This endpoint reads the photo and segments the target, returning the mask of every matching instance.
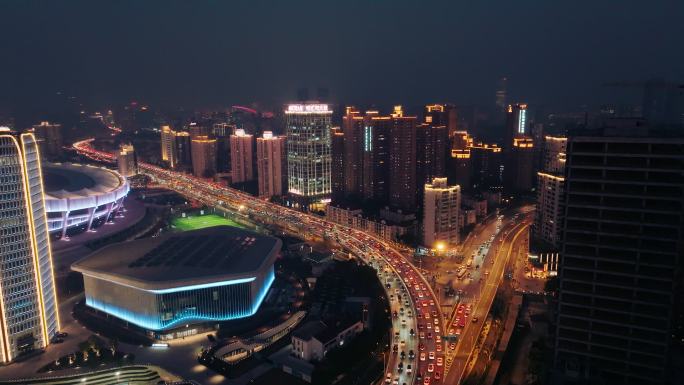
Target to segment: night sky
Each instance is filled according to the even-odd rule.
[[[337,102],[363,104],[421,104],[433,101],[451,101],[464,104],[493,104],[497,77],[509,76],[509,93],[513,99],[570,109],[582,103],[601,103],[606,96],[601,83],[612,80],[643,80],[655,76],[684,82],[684,1],[604,0],[558,1],[554,0],[348,1],[53,1],[0,1],[0,105],[11,108],[42,108],[58,90],[77,96],[93,109],[133,100],[161,107],[216,107],[239,103],[279,104],[292,98],[299,86],[328,87]]]

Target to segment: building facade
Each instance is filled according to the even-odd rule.
[[[344,134],[339,127],[333,127],[331,130],[331,194],[332,202],[339,202],[345,198],[345,179],[344,181],[345,171]]]
[[[125,177],[130,177],[138,174],[137,162],[134,148],[132,144],[122,144],[119,149],[117,153],[117,166],[119,174]]]
[[[565,166],[567,137],[545,136],[542,155],[542,170],[537,173],[537,198],[534,223],[532,229],[535,238],[554,248],[559,246],[562,224],[562,199],[564,195],[565,179]]]
[[[417,118],[414,116],[404,116],[401,106],[395,106],[394,111],[391,115],[391,123],[389,135],[390,141],[389,150],[389,202],[391,207],[407,211],[415,211],[416,207],[417,192],[416,171],[416,130]]]
[[[193,173],[196,177],[213,177],[216,173],[216,165],[217,143],[216,139],[212,139],[207,136],[198,135],[192,139],[191,150]]]
[[[682,348],[684,314],[682,282],[684,227],[684,140],[681,133],[651,131],[644,127],[608,128],[569,137],[567,144],[567,180],[559,272],[560,287],[555,345],[555,365],[567,376],[609,384],[675,384],[675,368],[683,368],[681,358],[673,352]]]
[[[3,363],[10,362],[23,355],[35,350],[45,348],[59,330],[59,318],[53,271],[51,249],[46,217],[41,170],[41,164],[37,141],[33,134],[16,135],[5,129],[0,132],[0,190],[3,198],[0,203],[0,299],[2,318],[2,327],[0,331],[0,358]]]
[[[283,195],[286,191],[287,181],[286,141],[284,136],[273,136],[272,131],[265,131],[262,138],[257,138],[256,142],[257,154],[257,169],[259,196],[266,198]]]
[[[306,210],[311,209],[313,204],[329,201],[331,193],[331,125],[332,111],[327,104],[311,103],[289,104],[285,110],[287,138],[288,192],[292,201],[293,206]]]
[[[459,242],[459,229],[458,224],[461,199],[460,186],[447,186],[447,178],[434,178],[432,183],[424,185],[423,229],[423,245],[430,248],[448,248],[456,246]]]
[[[506,125],[503,148],[508,149],[512,147],[514,143],[513,142],[516,137],[528,136],[529,133],[527,128],[529,123],[527,113],[527,104],[521,103],[516,103],[508,106],[506,113]]]
[[[247,135],[243,129],[237,129],[234,134],[230,136],[231,171],[232,183],[242,183],[254,180],[254,157],[253,150],[254,142],[253,135],[248,134]]]

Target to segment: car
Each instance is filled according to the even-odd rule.
[[[405,359],[406,355],[405,351],[402,350],[400,354],[400,356],[402,360]]]
[[[393,353],[396,354],[398,353],[398,345],[395,344],[393,347]]]
[[[427,339],[432,339],[432,333],[427,333]]]
[[[438,357],[436,360],[436,365],[438,366],[442,366],[443,364],[443,359],[442,357]]]
[[[433,317],[437,317],[437,313],[436,310],[434,310],[431,312]]]
[[[434,360],[435,358],[435,353],[434,351],[430,351],[428,355],[428,356],[430,360]]]
[[[441,335],[437,334],[435,336],[435,340],[437,344],[440,344],[441,342]],[[436,332],[438,332],[437,329]]]
[[[399,385],[399,377],[397,377],[399,376],[395,377],[392,383],[394,385]]]
[[[415,358],[415,354],[413,350],[410,350],[408,355],[409,359],[413,359]]]
[[[385,383],[391,383],[392,377],[391,372],[387,372],[385,380]]]
[[[63,343],[65,339],[57,337],[57,335],[56,335],[51,339],[51,343],[56,344]]]
[[[430,315],[429,312],[427,312],[424,314],[424,318],[426,319],[430,319]]]
[[[440,343],[439,342],[436,346],[436,350],[437,352],[441,352],[442,350],[442,344]]]
[[[431,323],[427,323],[427,325],[426,323],[427,329],[432,329],[432,324]]]
[[[66,332],[58,332],[54,335],[59,338],[64,338],[68,337],[69,334]]]
[[[419,330],[423,330],[425,328],[424,324],[420,323],[419,322],[418,327]]]
[[[440,333],[440,329],[439,326],[435,326],[434,329],[435,333],[438,334]]]
[[[425,349],[425,345],[423,343],[419,343],[419,350],[422,351]]]
[[[434,318],[433,324],[434,323],[436,325],[440,324],[439,323],[439,322],[438,318]]]
[[[434,364],[430,363],[428,366],[427,370],[430,374],[431,373],[434,371]]]
[[[435,371],[437,372],[434,372],[434,377],[437,382],[441,377],[441,375],[439,371]]]
[[[399,362],[397,366],[397,369],[400,374],[403,370],[403,366],[404,368],[403,362]]]
[[[425,338],[425,334],[424,332],[420,332],[419,335],[419,339],[421,339],[421,340]]]
[[[411,335],[409,336],[414,336],[415,334],[415,332],[413,328],[411,328],[409,334]]]
[[[450,350],[455,350],[456,346],[456,344],[452,342],[449,346]]]
[[[478,317],[473,317],[471,321],[474,323],[477,323],[478,321]]]
[[[411,374],[412,372],[412,365],[410,364],[408,364],[406,368],[406,372],[407,374]]]
[[[430,385],[431,381],[430,382],[430,377],[428,376],[426,376],[423,381],[423,384],[426,385]]]
[[[420,355],[420,361],[426,361],[426,354],[423,352],[421,352]]]

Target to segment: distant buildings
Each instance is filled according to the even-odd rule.
[[[432,181],[433,178],[446,176],[446,160],[448,144],[448,135],[447,126],[424,123],[417,126],[416,143],[416,174],[417,184],[421,186]]]
[[[516,103],[508,106],[506,113],[506,126],[504,138],[504,143],[503,147],[507,149],[512,147],[515,138],[529,135],[528,128],[529,120],[528,122],[527,104],[521,103]]]
[[[2,188],[3,193],[0,208],[0,234],[2,238],[0,245],[0,313],[2,321],[2,330],[0,334],[0,362],[7,363],[35,350],[45,348],[59,330],[58,308],[54,282],[51,251],[45,209],[40,159],[37,141],[33,134],[16,135],[5,128],[0,130],[0,174],[4,180]]]
[[[412,225],[394,224],[382,219],[376,219],[364,217],[361,209],[357,208],[347,208],[333,204],[326,205],[325,214],[326,212],[326,219],[336,223],[369,233],[380,238],[390,241],[398,241],[400,237],[406,234],[412,229]]]
[[[316,203],[329,201],[331,193],[331,123],[332,111],[327,104],[311,103],[289,104],[285,110],[287,138],[288,192],[293,206],[306,210],[312,209]]]
[[[507,151],[507,160],[504,171],[504,184],[509,192],[517,192],[522,193],[531,191],[534,186],[534,157],[535,153],[533,139],[521,136],[513,139],[513,144]]]
[[[675,383],[683,365],[680,353],[684,336],[684,315],[682,283],[684,228],[684,178],[684,140],[681,131],[658,131],[637,125],[628,127],[618,126],[571,135],[567,143],[567,178],[559,271],[560,289],[555,347],[555,364],[566,376],[607,384],[660,384]]]
[[[542,155],[542,170],[537,173],[537,198],[535,214],[535,221],[533,227],[533,234],[535,238],[554,248],[559,246],[561,231],[562,209],[561,205],[564,194],[565,180],[565,167],[567,138],[561,137],[546,136],[544,140],[544,147]]]
[[[529,192],[534,186],[535,160],[535,144],[530,134],[527,104],[519,103],[508,105],[506,116],[506,126],[504,138],[504,147],[506,160],[504,174],[504,184],[509,193],[522,193]]]
[[[243,129],[237,129],[234,134],[230,136],[231,171],[232,183],[242,183],[254,180],[254,167],[253,169],[254,157],[253,150],[254,142],[253,135],[248,134],[247,135]]]
[[[216,161],[217,141],[206,136],[199,135],[193,138],[191,142],[191,150],[193,174],[198,177],[213,177],[216,172]]]
[[[39,124],[33,126],[33,131],[39,146],[42,157],[47,160],[58,160],[62,157],[63,149],[63,140],[62,125],[51,123],[47,121],[43,121]]]
[[[162,161],[166,162],[170,167],[175,169],[181,166],[189,166],[191,163],[191,150],[190,133],[183,131],[173,131],[169,125],[163,125],[161,128],[161,155]]]
[[[119,173],[120,174],[125,177],[130,177],[138,174],[137,163],[136,156],[134,148],[132,144],[122,144],[119,149],[117,153],[117,165]]]
[[[344,192],[346,197],[354,197],[366,200],[370,199],[383,203],[387,202],[389,195],[389,133],[393,119],[389,116],[381,116],[378,111],[373,110],[367,111],[362,115],[352,107],[347,107],[345,116],[343,117],[344,149]]]
[[[259,196],[267,198],[283,195],[287,190],[287,169],[286,146],[286,138],[283,136],[273,136],[273,132],[265,131],[262,138],[257,138],[256,142],[257,156],[257,169]]]
[[[391,118],[389,137],[390,142],[389,149],[389,204],[394,208],[409,211],[415,211],[416,207],[417,191],[416,168],[416,132],[417,118],[414,116],[404,116],[403,111],[401,106],[395,106]]]
[[[455,246],[459,243],[459,229],[458,225],[459,213],[461,202],[461,195],[460,186],[447,186],[447,178],[434,178],[431,184],[424,184],[423,227],[423,245],[430,248],[445,249]]]

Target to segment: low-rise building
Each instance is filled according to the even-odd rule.
[[[335,325],[329,326],[321,321],[310,321],[297,330],[292,335],[292,354],[298,358],[307,361],[321,361],[328,352],[338,347],[342,346],[364,330],[364,324],[360,319],[353,321],[340,321]]]
[[[380,238],[391,241],[395,241],[410,230],[408,226],[392,224],[382,220],[376,220],[363,217],[362,209],[346,208],[329,204],[326,208],[326,218],[336,223],[341,224],[356,229],[368,232]]]

